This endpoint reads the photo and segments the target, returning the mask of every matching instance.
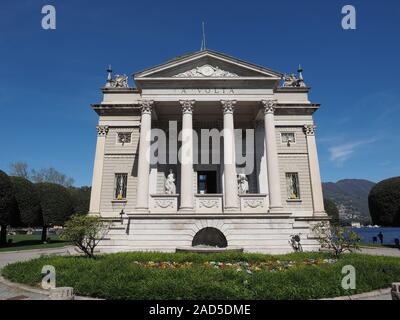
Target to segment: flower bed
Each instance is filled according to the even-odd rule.
[[[248,262],[242,261],[230,263],[231,262],[223,262],[207,261],[203,263],[204,267],[222,270],[234,270],[237,272],[245,272],[249,274],[262,271],[276,272],[303,266],[319,266],[332,264],[338,261],[335,259],[306,259],[302,261],[295,261],[289,260],[287,261],[273,260],[265,262]],[[147,261],[134,261],[133,263],[137,266],[145,268],[160,269],[184,269],[193,267],[193,262],[184,261],[186,262],[163,261],[161,262]]]

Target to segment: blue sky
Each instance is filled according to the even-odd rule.
[[[106,1],[72,0],[64,1],[2,0],[0,4],[0,104],[1,116],[0,169],[8,170],[10,161],[26,161],[33,169],[52,166],[74,178],[77,186],[90,184],[95,149],[97,117],[89,105],[101,101],[100,87],[105,83],[105,67],[111,63],[115,72],[130,74],[163,62],[175,56],[201,49],[201,20],[206,22],[208,48],[283,72],[295,72],[299,63],[303,65],[306,83],[312,87],[310,99],[323,105],[315,115],[322,180],[335,181],[345,178],[363,178],[377,181],[400,174],[400,60],[400,4],[399,0],[368,1],[352,0],[344,1],[296,0],[276,1],[144,1],[124,0]],[[57,30],[47,32],[41,28],[41,8],[47,4],[53,4],[57,10]],[[354,5],[357,11],[357,29],[344,31],[341,26],[341,8],[348,3]]]

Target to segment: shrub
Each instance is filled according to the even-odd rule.
[[[322,248],[325,248],[333,251],[335,256],[338,257],[345,252],[352,252],[359,249],[359,244],[361,240],[358,234],[351,230],[337,225],[332,225],[326,222],[320,222],[313,227],[313,231],[319,242]]]
[[[368,199],[369,207],[370,212],[373,223],[377,225],[386,226],[400,226],[400,177],[396,177],[394,178],[388,179],[380,182],[374,186],[370,192]]]
[[[100,217],[81,215],[73,215],[65,224],[63,232],[61,237],[65,240],[69,241],[73,243],[84,252],[86,256],[90,258],[94,258],[94,251],[99,242],[103,239],[108,229],[107,224],[102,221]]]

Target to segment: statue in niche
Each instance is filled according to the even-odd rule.
[[[175,176],[172,169],[171,168],[165,182],[165,194],[176,194]]]
[[[239,174],[238,177],[238,193],[242,195],[243,194],[247,194],[249,191],[249,187],[248,180],[245,174]]]

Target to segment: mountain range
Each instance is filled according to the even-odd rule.
[[[359,179],[346,179],[335,182],[327,182],[322,184],[323,188],[324,198],[333,200],[336,204],[339,210],[340,220],[345,223],[355,222],[359,222],[363,224],[370,224],[371,220],[368,205],[368,196],[370,191],[375,184],[375,183],[367,180]]]

